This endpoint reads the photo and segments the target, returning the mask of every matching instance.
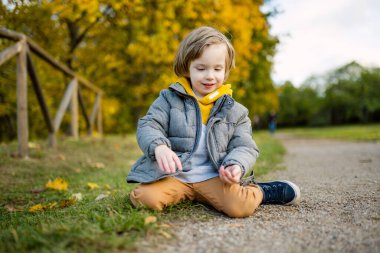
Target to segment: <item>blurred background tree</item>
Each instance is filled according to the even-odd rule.
[[[283,126],[311,126],[328,125],[354,123],[368,123],[380,121],[380,68],[366,68],[355,62],[351,62],[330,72],[323,76],[309,78],[301,87],[297,88],[288,82],[278,87],[280,102],[280,110],[278,123]]]
[[[278,109],[278,99],[274,85],[270,77],[273,56],[278,39],[269,34],[268,13],[263,13],[260,8],[264,4],[263,0],[227,0],[223,1],[205,0],[172,1],[152,0],[98,0],[56,1],[38,0],[22,1],[24,0],[2,1],[0,8],[0,25],[15,31],[25,33],[52,55],[104,90],[106,94],[103,104],[104,126],[106,133],[121,133],[134,131],[138,118],[142,116],[161,90],[177,80],[172,71],[172,63],[179,43],[188,32],[197,27],[204,25],[216,27],[230,38],[237,52],[236,69],[232,70],[229,80],[233,85],[235,98],[246,105],[251,111],[251,118],[255,115],[263,116],[272,109]],[[65,87],[69,81],[63,76],[36,59],[37,70],[53,116],[60,101]],[[15,103],[15,74],[15,62],[11,61],[0,68],[0,99],[1,103],[0,118],[16,119],[14,107]],[[34,96],[30,93],[30,127],[32,137],[44,137],[43,120]],[[15,126],[15,120],[0,121],[1,133],[0,140],[11,139],[16,136],[10,132]],[[8,46],[9,42],[2,39],[0,43],[0,50]],[[95,99],[83,91],[88,104]]]
[[[157,96],[160,90],[166,88],[177,79],[172,70],[172,64],[179,43],[188,32],[197,27],[207,25],[215,27],[223,32],[232,41],[237,53],[236,64],[237,68],[232,71],[228,82],[233,84],[234,98],[249,108],[251,119],[259,125],[266,126],[268,112],[275,110],[278,115],[277,120],[279,126],[317,126],[335,124],[380,122],[380,68],[365,68],[355,62],[349,63],[324,75],[310,77],[298,88],[289,82],[276,86],[271,79],[273,59],[279,39],[269,33],[270,27],[268,20],[276,11],[265,13],[260,9],[266,2],[262,0],[227,0],[223,1],[207,0],[168,1],[158,0],[59,0],[55,1],[39,0],[13,0],[0,2],[0,26],[26,34],[53,56],[105,91],[106,95],[103,102],[104,128],[106,133],[127,133],[135,130],[138,118],[145,114],[149,106]],[[15,59],[0,67],[0,141],[11,140],[16,137],[16,101],[15,92],[16,74]],[[69,80],[34,56],[37,71],[52,115],[54,116]],[[29,121],[31,138],[47,137],[43,119],[35,97],[29,88]],[[82,92],[86,104],[90,105],[96,98],[83,88]],[[14,43],[0,38],[0,51]],[[62,126],[63,131],[69,131],[69,118],[65,116]],[[85,128],[83,118],[79,123],[83,133]]]

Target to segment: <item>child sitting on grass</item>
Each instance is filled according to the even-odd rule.
[[[134,207],[144,206],[159,211],[170,205],[174,205],[186,199],[203,202],[231,217],[246,217],[252,215],[259,204],[296,204],[300,198],[300,190],[295,184],[288,181],[278,181],[263,183],[250,182],[241,185],[241,180],[254,164],[260,152],[252,138],[252,129],[247,109],[232,98],[231,84],[224,84],[235,61],[235,51],[229,40],[219,31],[210,27],[201,27],[192,31],[181,43],[174,62],[174,70],[180,80],[161,92],[159,96],[153,103],[144,117],[139,120],[137,132],[138,143],[144,154],[133,166],[127,178],[128,182],[141,182],[129,195]]]

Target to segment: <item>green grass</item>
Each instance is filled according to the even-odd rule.
[[[258,177],[276,169],[282,169],[281,164],[284,155],[285,155],[286,151],[284,147],[280,142],[280,141],[274,138],[266,131],[259,131],[254,134],[254,138],[260,150],[260,154],[259,158],[257,162],[253,168],[255,176]]]
[[[290,134],[301,137],[314,138],[320,138],[335,139],[353,141],[380,141],[380,124],[371,124],[369,125],[358,125],[338,126],[330,127],[308,128],[302,128],[288,129],[280,130],[280,132]]]
[[[136,241],[147,236],[155,236],[170,240],[171,236],[170,224],[179,220],[197,219],[202,221],[213,217],[216,213],[203,205],[187,202],[167,208],[164,212],[160,213],[144,209],[133,209],[127,195],[137,185],[125,183],[125,178],[132,164],[141,154],[133,135],[123,137],[117,136],[109,137],[99,140],[84,139],[80,141],[75,141],[68,139],[60,141],[57,149],[47,149],[45,141],[34,143],[34,147],[30,149],[30,159],[24,160],[13,157],[17,150],[17,144],[0,144],[0,170],[2,174],[0,178],[0,252],[115,252],[136,251]],[[261,150],[261,156],[255,168],[256,174],[260,175],[267,172],[271,169],[276,168],[284,153],[283,147],[275,140],[265,133],[260,133],[254,136]],[[30,207],[39,203],[46,204],[70,198],[75,193],[81,193],[84,199],[68,207],[52,209],[35,213],[27,212]],[[67,191],[61,192],[50,190],[40,191],[48,181],[62,176],[69,184]],[[144,219],[149,216],[157,216],[157,222],[149,224],[144,224]],[[91,190],[86,186],[90,181],[97,184],[99,188]],[[100,201],[95,201],[96,196],[106,193],[110,196]]]

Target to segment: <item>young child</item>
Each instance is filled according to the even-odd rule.
[[[231,84],[224,84],[234,63],[235,52],[230,42],[222,33],[211,27],[201,27],[192,31],[181,43],[174,62],[174,71],[181,79],[160,93],[159,97],[155,100],[144,117],[139,120],[137,132],[138,143],[144,154],[133,166],[127,178],[128,182],[141,182],[129,195],[134,207],[144,206],[159,211],[170,205],[176,204],[186,199],[203,202],[231,217],[246,217],[252,215],[259,204],[296,204],[300,198],[300,190],[296,185],[288,181],[277,181],[257,184],[253,180],[244,184],[240,183],[242,178],[251,168],[259,155],[259,151],[252,137],[252,130],[247,109],[232,98]]]

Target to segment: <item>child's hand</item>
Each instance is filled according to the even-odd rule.
[[[222,181],[226,183],[231,184],[239,183],[241,175],[241,169],[239,165],[232,165],[225,168],[224,166],[221,166],[219,170],[219,176]]]
[[[182,170],[182,165],[180,160],[176,154],[168,147],[165,145],[160,145],[155,148],[155,156],[160,170],[163,172],[168,174],[176,172],[176,168],[177,166],[178,170]]]

